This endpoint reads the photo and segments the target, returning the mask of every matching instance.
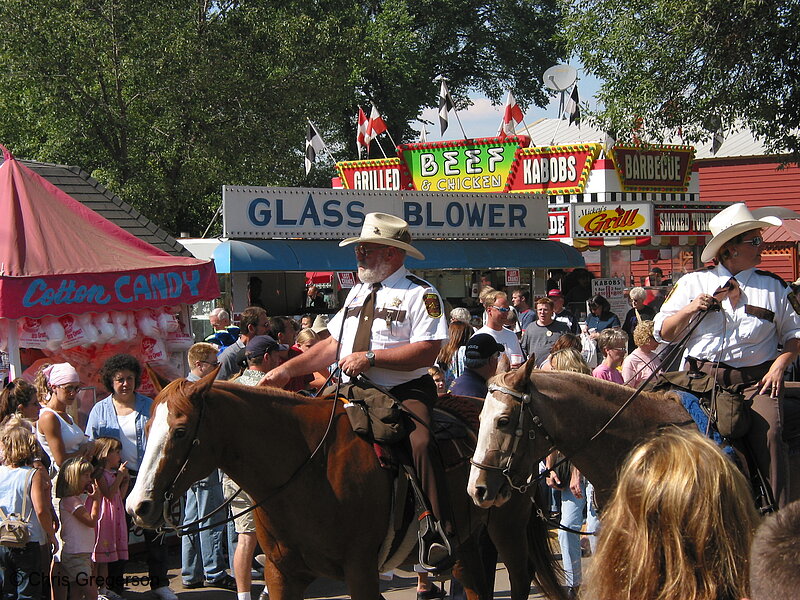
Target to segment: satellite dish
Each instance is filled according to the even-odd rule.
[[[575,82],[577,78],[577,72],[575,68],[569,65],[557,64],[547,69],[543,75],[543,81],[545,86],[550,89],[559,92],[569,89]]]

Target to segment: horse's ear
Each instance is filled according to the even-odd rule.
[[[535,357],[533,355],[521,366],[520,370],[524,372],[525,376],[525,380],[529,379],[532,371],[535,369],[536,365]]]
[[[495,375],[500,375],[506,373],[510,370],[510,362],[507,355],[505,353],[501,353],[498,360],[496,368]]]
[[[170,380],[165,378],[150,366],[149,364],[145,363],[145,369],[148,375],[151,382],[155,388],[156,394],[160,393],[163,388],[170,383]]]
[[[191,384],[192,388],[190,394],[193,397],[197,396],[201,397],[205,396],[212,386],[221,367],[219,364],[215,369],[197,381]]]

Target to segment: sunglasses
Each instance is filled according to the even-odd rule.
[[[197,362],[203,363],[214,367],[215,367],[219,365],[220,364],[219,361],[213,362],[201,360]]]
[[[74,394],[79,392],[82,388],[81,386],[77,385],[60,385],[61,389],[65,390],[68,394]]]
[[[371,248],[366,248],[363,244],[359,244],[354,247],[355,254],[365,257],[369,257],[370,254],[377,252],[384,249],[383,247]]]
[[[510,311],[510,308],[507,307],[505,308],[493,305],[492,305],[488,308],[492,308],[502,313],[506,313]]]
[[[747,240],[743,240],[742,239],[741,244],[749,244],[755,247],[758,247],[764,243],[763,237],[759,236],[756,236],[751,239]]]

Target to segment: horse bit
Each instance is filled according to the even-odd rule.
[[[500,385],[490,384],[488,388],[488,393],[500,392],[510,396],[520,401],[519,415],[515,430],[510,453],[503,465],[496,466],[483,463],[470,459],[471,464],[480,469],[490,471],[500,471],[513,489],[521,493],[525,493],[529,487],[537,478],[528,477],[527,481],[518,485],[515,483],[512,470],[513,462],[521,440],[525,433],[523,426],[525,411],[529,412],[534,427],[529,428],[527,432],[528,440],[532,441],[536,439],[536,429],[540,431],[543,438],[550,444],[546,454],[554,448],[554,443],[538,415],[533,412],[531,405],[531,397],[529,393],[519,392]]]

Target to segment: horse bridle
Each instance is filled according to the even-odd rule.
[[[183,526],[176,524],[172,519],[172,504],[174,497],[173,489],[174,490],[178,480],[185,471],[187,469],[191,451],[200,445],[199,432],[204,412],[204,402],[200,402],[199,412],[194,431],[193,438],[187,449],[186,454],[181,466],[173,480],[164,493],[163,510],[163,519],[167,528],[180,531]],[[231,499],[207,515],[203,516],[201,520],[205,520],[228,505],[234,499],[235,494]],[[192,524],[187,524],[187,527]]]
[[[242,487],[238,487],[236,492],[218,507],[210,512],[189,523],[178,525],[172,519],[171,507],[174,497],[173,491],[179,479],[186,469],[190,458],[190,451],[200,445],[199,432],[204,412],[204,402],[200,402],[200,408],[194,432],[194,436],[186,452],[186,456],[181,466],[173,480],[164,493],[163,512],[163,519],[166,527],[175,531],[180,535],[194,534],[199,532],[217,527],[255,510],[261,506],[267,501],[278,494],[291,484],[304,468],[311,463],[323,447],[331,431],[336,412],[337,396],[333,395],[331,413],[325,432],[316,447],[300,466],[290,475],[286,481],[272,490],[267,496],[238,513],[229,515],[225,520],[200,527],[191,528],[204,522],[217,513],[227,508],[242,491]]]
[[[529,486],[545,476],[558,466],[570,458],[565,456],[548,469],[537,475],[529,474],[524,477],[524,482],[519,484],[515,483],[512,470],[513,462],[520,441],[525,434],[524,427],[524,415],[526,411],[530,414],[532,422],[535,428],[528,429],[528,440],[535,440],[537,428],[548,443],[549,447],[544,456],[550,453],[555,447],[554,441],[545,428],[539,416],[535,414],[531,406],[531,393],[516,391],[501,385],[491,384],[487,387],[489,393],[500,392],[508,395],[520,401],[519,415],[513,438],[511,451],[504,464],[496,466],[483,463],[470,459],[470,463],[481,470],[501,472],[513,489],[522,493],[526,492]],[[648,383],[656,376],[658,371],[654,370],[596,433],[588,440],[587,444],[597,439],[640,394]],[[691,334],[711,311],[704,311],[698,319],[690,326],[682,339],[667,352],[667,357],[673,357],[685,347]]]
[[[552,438],[545,428],[541,419],[532,409],[531,394],[514,390],[501,385],[489,384],[488,393],[500,392],[510,396],[520,401],[518,416],[510,451],[504,463],[496,466],[483,463],[470,459],[471,464],[483,470],[492,471],[498,471],[502,474],[513,489],[521,493],[525,493],[529,487],[536,479],[527,474],[522,477],[520,483],[516,483],[513,470],[515,457],[521,440],[525,434],[524,422],[526,411],[530,416],[534,427],[527,429],[527,439],[531,441],[535,440],[538,432],[549,443],[549,448],[545,454],[549,453],[555,446]],[[516,481],[520,481],[519,477]]]

